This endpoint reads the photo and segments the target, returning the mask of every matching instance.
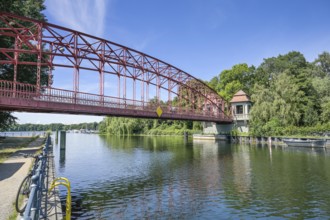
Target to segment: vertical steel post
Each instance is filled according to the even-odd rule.
[[[142,69],[142,73],[141,86],[141,99],[143,107],[144,107],[144,72]]]
[[[16,36],[15,39],[15,43],[14,47],[15,45],[14,60],[14,70],[13,85],[13,96],[15,99],[16,95],[16,90],[17,74],[18,58],[18,51],[17,53],[18,47],[18,36]]]
[[[124,73],[123,88],[123,98],[125,102],[125,106],[126,104],[126,77],[127,79],[126,74],[126,67],[124,67]]]
[[[133,104],[135,107],[136,95],[136,80],[137,79],[133,78]]]
[[[125,109],[126,107],[126,77],[127,79],[126,74],[126,53],[124,49],[123,54],[124,63],[123,70],[124,74],[123,89],[123,97],[125,105]]]
[[[100,101],[103,107],[104,103],[104,74],[105,56],[105,42],[103,41],[101,41],[101,53],[99,54],[100,58],[99,65],[99,76],[100,74],[99,83],[99,87]]]
[[[136,98],[136,77],[137,75],[136,70],[137,72],[136,68],[133,68],[133,104],[135,108]]]
[[[78,102],[77,101],[77,92],[79,92],[79,65],[78,52],[79,54],[78,47],[78,34],[76,33],[74,33],[74,61],[75,59],[74,72],[74,103]]]
[[[181,114],[181,97],[182,93],[181,89],[182,85],[181,84],[178,88],[178,110]]]
[[[121,69],[119,64],[117,64],[117,69],[118,81],[118,85],[117,83],[118,87],[117,95],[118,99],[118,103],[120,106],[121,100],[121,91],[120,93],[121,87],[120,89],[121,85],[120,87],[121,83],[120,77],[121,73]]]
[[[156,89],[156,93],[158,105],[160,105],[160,73],[159,66],[159,62],[157,62],[156,69],[157,73],[156,71],[157,75],[157,80],[156,85],[157,83]]]
[[[146,89],[146,101],[149,102],[149,82],[147,82]]]
[[[41,64],[42,48],[42,23],[40,23],[38,27],[38,35],[37,52],[37,80],[36,84],[37,88],[37,93],[41,92],[40,91],[41,79]]]
[[[172,82],[169,78],[168,80],[168,104],[170,109],[172,109],[172,101],[171,98],[172,100],[171,93],[172,87],[171,86]]]
[[[52,83],[52,70],[53,66],[52,65],[53,55],[49,55],[48,64],[49,71],[48,76],[48,87],[50,90]],[[52,54],[53,50],[53,44],[54,43],[50,44],[49,49]]]
[[[156,93],[158,105],[160,104],[160,87],[159,89],[160,85],[159,86],[160,83],[159,74],[157,74],[157,80],[156,84],[157,82],[156,89]]]
[[[144,96],[145,98],[144,93],[144,89],[145,75],[144,60],[144,56],[141,57],[141,63],[140,65],[142,68],[141,72],[142,70],[141,89],[141,99],[143,107],[144,110],[144,102],[145,104]]]

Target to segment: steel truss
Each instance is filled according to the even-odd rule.
[[[0,48],[1,57],[0,62],[2,66],[14,65],[14,76],[12,81],[0,81],[1,98],[0,107],[4,109],[47,112],[60,112],[81,114],[112,115],[151,118],[157,118],[156,109],[159,105],[163,111],[161,118],[189,120],[211,121],[223,123],[228,123],[232,121],[231,116],[225,114],[226,103],[216,92],[201,81],[187,73],[171,65],[156,58],[135,50],[110,41],[63,27],[40,21],[7,13],[0,12],[0,38],[10,39],[14,43],[13,47],[5,48]],[[69,68],[73,70],[72,91],[60,89],[52,87],[53,79],[53,69],[57,67]],[[90,94],[80,91],[79,85],[80,72],[84,70],[98,72],[99,89],[98,94]],[[17,81],[17,74],[25,74],[17,72],[17,65],[29,65],[36,66],[36,81],[35,85],[21,83]],[[105,77],[107,73],[117,78],[117,96],[105,96]],[[49,67],[48,76],[48,84],[42,85],[41,81],[41,68]],[[21,55],[28,55],[35,56],[35,61],[20,59]],[[127,92],[133,90],[132,98],[127,98]],[[141,97],[137,98],[137,87],[139,87]],[[149,98],[150,94],[156,97],[156,101]],[[132,87],[126,88],[129,80]],[[39,108],[31,107],[32,103]]]

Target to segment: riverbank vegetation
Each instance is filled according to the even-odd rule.
[[[45,124],[33,124],[29,123],[25,124],[15,124],[10,127],[7,131],[47,131],[66,130],[78,130],[82,129],[89,130],[98,130],[99,123],[95,122],[91,122],[91,123],[68,124],[57,123]]]
[[[3,139],[0,139],[0,163],[1,163],[7,159],[10,155],[23,148],[33,141],[39,137],[37,136],[35,137],[7,137]]]
[[[201,132],[202,127],[200,122],[184,121],[171,120],[149,119],[126,118],[114,117],[107,117],[99,124],[99,131],[104,134],[121,135],[143,134],[146,135],[183,135],[185,131],[190,134]]]
[[[242,89],[250,95],[253,103],[250,114],[250,135],[258,136],[273,135],[311,135],[314,133],[330,132],[330,55],[327,51],[322,53],[312,62],[308,62],[300,52],[293,51],[283,55],[266,59],[257,67],[250,67],[246,64],[239,64],[232,67],[232,69],[223,71],[219,76],[213,78],[208,84],[213,88],[228,101],[229,101],[238,90]]]

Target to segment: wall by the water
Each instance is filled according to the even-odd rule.
[[[239,132],[243,132],[245,133],[249,132],[248,121],[238,121],[234,122],[236,123],[235,129],[236,127]]]
[[[284,138],[282,137],[261,137],[241,136],[232,136],[228,135],[212,134],[194,134],[193,137],[194,140],[221,140],[239,143],[261,144],[271,144],[280,145],[284,144],[282,140]],[[325,145],[326,147],[330,147],[330,139],[327,139],[327,141]]]
[[[219,124],[212,122],[203,122],[203,133],[206,134],[219,134],[230,133],[233,128],[233,125],[235,124]]]
[[[249,132],[248,123],[247,121],[235,121],[234,123],[230,124],[219,124],[211,122],[203,122],[203,133],[206,134],[219,134],[230,133],[233,129],[237,129],[240,132],[245,132],[245,133]]]
[[[257,143],[266,144],[284,144],[282,140],[283,139],[285,139],[285,137],[259,137],[241,136],[231,136],[230,140],[232,141],[230,142],[246,143],[259,144]],[[330,147],[330,139],[327,139],[327,141],[325,144],[326,147]]]

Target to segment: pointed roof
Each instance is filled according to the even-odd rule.
[[[251,102],[250,99],[250,98],[244,91],[240,90],[233,96],[233,97],[231,101],[230,102],[230,103],[243,102]]]

